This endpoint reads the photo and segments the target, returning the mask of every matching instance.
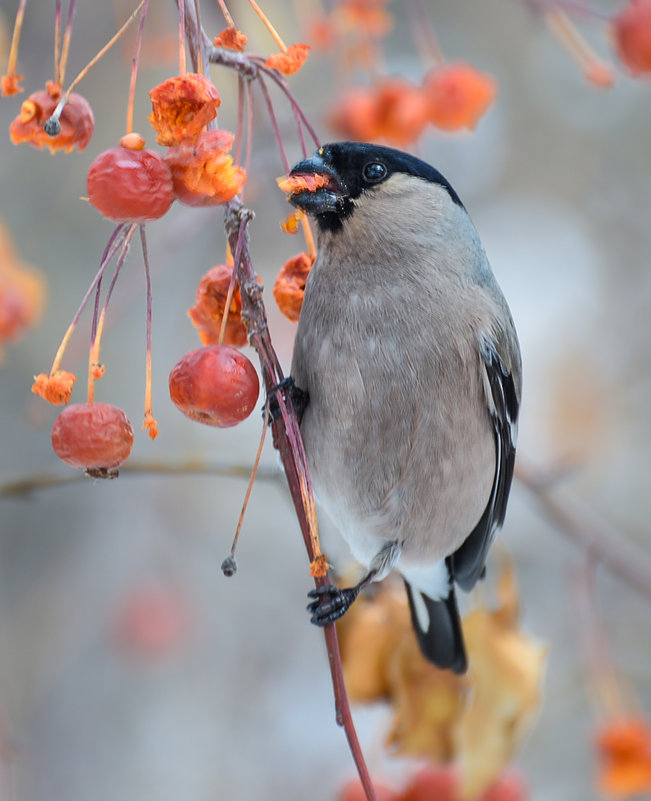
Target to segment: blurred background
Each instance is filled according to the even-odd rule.
[[[228,552],[246,486],[242,478],[126,472],[116,481],[85,480],[0,497],[0,798],[21,801],[267,799],[329,801],[354,769],[343,734],[335,724],[328,667],[321,633],[310,625],[304,609],[311,583],[304,545],[269,442],[243,527],[236,577],[226,581],[219,565]],[[651,85],[619,71],[613,90],[591,87],[536,13],[517,0],[426,2],[446,57],[470,61],[499,82],[499,96],[473,133],[447,135],[428,130],[414,150],[448,177],[472,215],[520,332],[524,363],[520,454],[562,478],[563,488],[649,553],[651,507],[651,224]],[[58,411],[29,392],[34,374],[48,372],[56,347],[94,275],[112,226],[82,199],[89,162],[123,134],[131,56],[128,44],[118,45],[78,88],[95,110],[96,132],[86,151],[67,156],[11,146],[7,130],[26,94],[0,101],[0,213],[23,261],[43,271],[49,295],[41,323],[7,348],[0,370],[0,481],[72,474],[52,453],[49,431]],[[526,633],[550,646],[542,709],[515,761],[538,801],[595,799],[593,733],[603,711],[595,702],[581,644],[574,585],[586,553],[549,523],[517,482],[501,539],[515,559]],[[200,276],[225,258],[221,212],[174,207],[163,220],[147,226],[154,285],[154,411],[161,433],[154,442],[137,430],[131,462],[171,465],[188,461],[249,466],[254,459],[261,423],[257,413],[235,429],[204,428],[183,417],[169,401],[166,377],[178,358],[200,343],[187,316]],[[270,290],[280,265],[305,246],[279,229],[289,209],[273,180],[284,172],[260,94],[256,92],[255,140],[245,202],[256,211],[250,242],[255,266],[263,280],[272,337],[284,367],[289,369],[294,326],[277,312]],[[110,306],[102,357],[108,371],[97,387],[97,399],[122,406],[138,430],[144,393],[145,309],[143,268],[134,247]],[[624,580],[599,567],[596,603],[616,666],[642,710],[651,711],[650,602]],[[174,4],[154,0],[146,29],[155,44],[144,51],[136,98],[136,127],[153,146],[148,90],[176,71]],[[351,79],[316,49],[290,85],[324,142],[333,137],[324,114]],[[68,74],[72,79],[133,8],[124,0],[113,3],[78,3]],[[28,3],[19,64],[27,94],[52,77],[53,9]],[[387,73],[420,80],[428,67],[419,60],[405,16],[395,3],[396,26],[384,43]],[[362,742],[374,775],[400,772],[385,756],[386,709],[355,709]],[[311,3],[265,1],[264,8],[287,42],[303,41]],[[275,45],[243,1],[228,4],[254,52],[271,53]],[[220,125],[236,130],[237,79],[217,66],[211,75],[222,97]],[[88,322],[86,315],[62,366],[80,375],[72,400],[83,401]],[[289,107],[277,92],[273,100],[291,163],[302,156]],[[607,26],[589,17],[580,26],[600,54],[611,57]],[[321,521],[325,552],[344,566],[346,553],[327,520]],[[205,27],[212,36],[224,27],[214,4],[202,3]],[[0,0],[3,23],[10,32],[17,2]]]

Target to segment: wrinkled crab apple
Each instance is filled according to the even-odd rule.
[[[152,113],[148,118],[157,135],[158,144],[169,146],[177,145],[187,139],[194,140],[216,116],[221,101],[218,91],[209,78],[201,74],[189,73],[182,76],[171,77],[150,91],[150,98],[152,102]]]
[[[49,148],[52,153],[62,149],[69,153],[76,146],[80,152],[84,150],[91,138],[94,131],[94,118],[91,107],[81,95],[71,93],[59,117],[60,132],[53,136],[49,135],[44,128],[46,122],[50,119],[62,96],[60,87],[50,82],[45,89],[34,92],[22,104],[20,112],[10,125],[10,135],[13,145],[26,142],[39,149]]]
[[[222,428],[234,426],[248,417],[256,405],[259,393],[259,381],[255,368],[248,358],[232,347],[224,345],[209,345],[190,351],[173,368],[169,377],[169,389],[171,399],[181,412],[195,421]]]
[[[613,18],[613,38],[618,55],[623,64],[635,75],[646,73],[651,73],[651,0],[630,0],[632,1]]]
[[[246,172],[240,167],[234,165],[232,156],[228,155],[234,140],[233,134],[223,130],[203,131],[196,140],[188,140],[168,149],[165,159],[173,178],[174,191],[179,201],[192,207],[220,205],[229,201],[240,192],[246,181]]]
[[[166,162],[157,152],[144,148],[144,141],[139,137],[128,138],[124,137],[119,146],[111,148],[99,154],[89,168],[87,179],[87,189],[90,202],[102,215],[116,222],[141,223],[161,218],[168,210],[174,199],[172,176]]]
[[[68,406],[59,415],[54,424],[51,437],[53,449],[59,458],[72,467],[93,470],[111,470],[123,463],[130,454],[134,438],[133,429],[127,416],[119,407],[105,403],[81,403]]]
[[[203,276],[199,283],[195,299],[195,305],[187,312],[196,329],[203,345],[218,344],[220,335],[225,306],[233,274],[233,266],[221,264],[213,267]],[[246,327],[241,318],[242,301],[239,289],[236,284],[232,297],[224,334],[223,344],[237,346],[247,345],[248,337]]]
[[[280,311],[293,322],[298,322],[304,298],[306,282],[315,259],[308,254],[303,252],[288,260],[280,270],[273,288],[273,294]]]

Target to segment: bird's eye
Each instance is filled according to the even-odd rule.
[[[387,169],[384,164],[377,162],[372,162],[365,165],[363,169],[363,178],[369,183],[376,183],[384,179],[387,174]]]

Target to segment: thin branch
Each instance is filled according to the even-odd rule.
[[[241,165],[242,138],[243,134],[244,100],[246,87],[244,79],[241,74],[238,77],[238,90],[237,113],[237,123],[235,141],[236,145],[235,158],[235,165]]]
[[[242,316],[247,326],[251,343],[259,355],[264,384],[268,393],[274,389],[280,413],[272,424],[274,444],[280,455],[308,555],[312,563],[316,557],[311,510],[307,504],[311,491],[309,476],[297,418],[293,405],[283,391],[276,389],[283,376],[268,332],[265,308],[261,299],[261,288],[250,259],[246,229],[253,216],[252,212],[242,206],[237,198],[226,206],[225,226],[231,249],[235,254],[235,263],[242,300]],[[331,624],[324,628],[324,632],[334,692],[337,723],[344,728],[352,755],[368,800],[376,801],[375,793],[356,733],[344,682],[340,651],[335,625]],[[327,574],[314,578],[317,587],[325,586],[330,580]]]
[[[310,123],[303,110],[290,88],[286,79],[277,70],[264,67],[263,60],[257,56],[251,56],[252,60],[257,64],[262,72],[276,83],[283,92],[290,103],[295,114],[301,121],[313,140],[317,148],[321,146],[321,142],[314,128]]]
[[[195,460],[172,462],[129,461],[120,467],[120,476],[133,476],[168,475],[172,476],[185,475],[207,475],[225,478],[236,478],[245,480],[250,477],[251,467],[247,464],[235,464],[207,463]],[[55,472],[16,478],[0,483],[0,498],[29,497],[40,491],[87,482],[89,479],[83,471],[68,471],[64,475]],[[257,480],[276,483],[280,486],[286,486],[281,473],[276,467],[260,467],[257,472]]]
[[[204,41],[204,51],[210,63],[226,67],[235,70],[245,79],[250,80],[257,78],[259,70],[258,65],[248,54],[221,47],[215,47],[209,39]]]
[[[290,165],[284,147],[280,130],[270,95],[266,84],[261,75],[258,75],[258,83],[262,91],[265,101],[273,130],[280,152],[282,162],[286,173],[290,173]]]
[[[560,8],[571,14],[588,18],[591,17],[602,20],[606,20],[612,18],[612,12],[605,11],[598,9],[587,3],[580,0],[521,0],[524,6],[528,6],[534,10],[540,12],[546,12],[554,8]]]
[[[184,15],[185,33],[189,51],[192,61],[194,71],[209,75],[209,65],[211,61],[210,57],[211,53],[215,49],[213,44],[203,29],[197,16],[198,9],[195,5],[194,0],[176,0],[178,5],[184,5]]]
[[[249,174],[251,161],[253,141],[254,115],[253,88],[250,81],[247,81],[246,85],[247,107],[247,143],[244,167],[247,174]]]
[[[651,555],[604,519],[565,488],[549,482],[547,474],[519,454],[514,474],[518,481],[538,503],[544,513],[558,529],[584,548],[591,556],[651,600]]]

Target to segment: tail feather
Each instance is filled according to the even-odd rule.
[[[467,671],[467,660],[454,588],[451,584],[447,598],[435,601],[413,587],[405,580],[413,624],[423,656],[441,669],[450,669],[459,675]]]

